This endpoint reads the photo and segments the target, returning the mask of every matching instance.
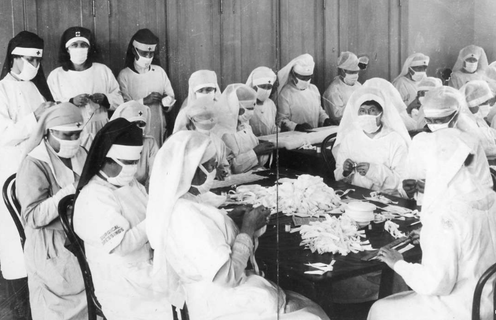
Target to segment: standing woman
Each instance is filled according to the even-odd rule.
[[[6,57],[3,67],[0,84],[0,153],[2,160],[0,167],[0,187],[4,184],[5,180],[17,170],[24,151],[25,145],[42,113],[53,104],[52,100],[41,65],[44,43],[42,39],[35,34],[27,31],[23,31],[18,34],[8,43]],[[14,315],[21,319],[29,319],[29,305],[26,273],[23,252],[16,227],[3,201],[0,201],[0,262],[2,275],[7,281],[7,291],[9,296],[13,298],[11,305]]]
[[[64,32],[61,39],[59,54],[59,62],[61,66],[52,71],[48,77],[48,84],[55,101],[70,102],[81,108],[85,124],[83,131],[83,146],[88,136],[94,137],[99,130],[108,122],[107,110],[115,110],[123,101],[117,81],[109,68],[101,63],[97,63],[98,53],[91,31],[82,27],[71,27]]]
[[[134,34],[129,43],[125,63],[126,67],[119,73],[118,80],[125,101],[135,100],[149,107],[151,112],[150,134],[154,137],[159,147],[163,144],[165,138],[167,125],[164,113],[170,111],[174,100],[174,93],[169,79],[164,69],[160,66],[159,55],[159,39],[148,29],[140,29]]]

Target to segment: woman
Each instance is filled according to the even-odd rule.
[[[453,67],[449,84],[452,88],[459,89],[466,83],[473,80],[481,80],[488,81],[492,88],[496,88],[494,80],[489,79],[487,75],[488,67],[488,62],[486,54],[483,48],[473,45],[469,45],[460,50],[456,63]]]
[[[113,110],[124,102],[120,92],[119,85],[112,72],[107,66],[96,62],[98,55],[96,44],[90,30],[82,27],[71,27],[64,32],[61,38],[59,53],[59,62],[61,66],[52,71],[48,77],[48,84],[55,101],[70,102],[81,108],[85,123],[83,131],[83,144],[86,145],[85,140],[93,138],[96,134],[108,121],[107,110]]]
[[[420,81],[426,77],[426,71],[430,61],[429,57],[421,53],[414,53],[405,60],[401,73],[391,82],[399,92],[408,110],[421,107],[418,100],[418,85]]]
[[[253,249],[252,237],[255,231],[266,224],[269,211],[262,207],[255,209],[237,209],[243,216],[240,231],[229,216],[215,207],[201,202],[198,196],[208,190],[215,173],[215,148],[207,136],[193,131],[183,131],[171,136],[158,153],[150,185],[150,197],[147,213],[147,233],[155,253],[154,267],[166,285],[165,289],[172,304],[181,308],[186,301],[190,319],[276,319],[279,311],[281,319],[328,319],[319,307],[307,299],[301,297],[300,302],[305,308],[288,314],[284,313],[285,308],[291,308],[286,303],[284,292],[260,276],[245,271],[248,259]]]
[[[278,109],[277,122],[281,127],[281,131],[303,131],[322,126],[331,125],[329,117],[321,107],[321,99],[320,94],[316,86],[310,83],[313,75],[315,64],[311,55],[307,54],[303,54],[294,59],[278,72],[278,77],[279,85],[277,95],[277,105]]]
[[[400,275],[413,291],[404,292],[380,300],[372,306],[368,319],[372,320],[377,319],[470,319],[474,289],[478,280],[488,267],[496,262],[496,195],[490,187],[482,185],[476,171],[478,162],[488,162],[484,157],[478,157],[476,152],[477,142],[466,134],[454,129],[444,129],[431,134],[430,142],[423,150],[428,161],[423,163],[426,174],[425,196],[421,214],[422,228],[420,232],[420,245],[422,249],[422,263],[406,263],[398,251],[382,248],[377,257]],[[481,307],[481,319],[492,319],[492,286],[488,286],[483,292]]]
[[[228,86],[223,93],[218,105],[217,116],[218,122],[217,126],[213,129],[216,134],[221,137],[228,148],[232,151],[233,157],[231,161],[231,171],[234,173],[243,173],[258,166],[263,166],[267,163],[269,154],[270,155],[275,147],[273,143],[265,142],[260,143],[253,132],[249,122],[254,112],[256,93],[253,89],[244,84],[233,84]]]
[[[336,161],[335,180],[344,180],[355,185],[374,190],[381,190],[397,195],[399,190],[410,138],[406,129],[396,109],[392,104],[390,99],[379,89],[371,87],[364,87],[356,91],[350,98],[337,134],[337,138],[332,151]]]
[[[204,97],[214,102],[219,101],[221,94],[219,86],[217,82],[217,77],[215,72],[210,70],[199,70],[191,74],[188,83],[188,96],[183,103],[175,121],[174,129],[174,133],[182,130],[186,130],[187,117],[186,115],[188,106],[192,105],[195,100]]]
[[[149,180],[154,160],[159,148],[154,138],[149,135],[150,128],[148,123],[151,123],[151,115],[150,108],[136,101],[131,100],[118,107],[110,119],[113,120],[119,118],[123,118],[136,125],[142,130],[143,138],[143,147],[138,164],[137,172],[135,176],[136,180],[148,189]]]
[[[119,73],[118,80],[125,101],[135,100],[149,107],[151,112],[151,118],[152,122],[148,124],[150,129],[150,133],[155,139],[159,147],[163,144],[167,130],[167,125],[165,117],[165,112],[169,111],[173,104],[174,98],[174,93],[169,79],[164,69],[160,66],[159,55],[159,39],[148,29],[140,29],[134,34],[129,43],[125,63],[126,68]]]
[[[60,200],[66,196],[75,193],[75,186],[81,174],[87,153],[81,146],[80,137],[83,119],[80,109],[70,103],[66,102],[48,109],[39,120],[36,128],[27,143],[26,149],[27,155],[21,163],[17,176],[17,194],[22,210],[22,217],[25,222],[26,241],[24,249],[30,296],[31,312],[34,319],[59,320],[66,319],[87,319],[87,303],[82,274],[76,257],[64,246],[66,237],[58,216],[58,205]]]
[[[0,81],[0,153],[2,157],[2,163],[0,167],[0,186],[3,186],[7,178],[16,172],[22,157],[27,141],[34,129],[38,120],[46,109],[53,105],[53,102],[45,102],[53,100],[47,85],[41,64],[41,58],[43,54],[44,41],[34,33],[22,31],[9,41]],[[27,279],[23,253],[17,229],[4,202],[0,200],[0,263],[3,278],[7,280],[7,293],[14,299],[10,305],[14,316],[24,319],[30,318]]]
[[[269,98],[271,94],[273,87],[277,77],[275,73],[270,68],[264,67],[258,67],[252,71],[247,80],[246,84],[256,91],[256,103],[253,116],[249,122],[256,137],[267,135],[274,134],[279,130],[276,124],[276,115],[277,109],[273,101]]]
[[[341,53],[338,59],[338,74],[331,83],[324,93],[322,97],[324,108],[327,113],[335,124],[338,126],[342,118],[345,107],[352,93],[358,89],[361,85],[358,81],[359,73],[360,70],[358,57],[354,53],[346,51]]]
[[[145,230],[146,221],[145,216],[148,198],[145,188],[135,180],[135,176],[143,141],[142,129],[124,119],[120,118],[108,123],[97,135],[91,148],[79,183],[74,215],[74,228],[79,237],[84,241],[87,259],[91,270],[96,293],[106,319],[113,320],[130,319],[128,320],[172,319],[172,308],[151,275],[152,267],[152,254]]]

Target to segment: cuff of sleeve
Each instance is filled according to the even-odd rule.
[[[366,175],[364,176],[373,181],[376,181],[377,179],[377,173],[379,169],[379,165],[374,163],[369,163],[369,169],[366,174]]]
[[[409,263],[403,260],[400,260],[396,262],[393,267],[393,270],[400,275],[402,275],[406,273],[408,268]]]
[[[243,251],[244,254],[251,255],[253,248],[253,242],[250,236],[244,233],[241,233],[236,236],[235,245],[239,250]]]
[[[144,105],[144,99],[142,98],[136,101],[139,102],[139,103]]]

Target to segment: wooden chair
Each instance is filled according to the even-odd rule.
[[[60,220],[67,237],[65,247],[75,255],[78,261],[83,277],[88,307],[88,320],[96,320],[98,316],[105,319],[101,306],[95,294],[91,273],[85,254],[84,247],[84,243],[77,235],[74,231],[73,225],[74,195],[68,195],[59,202],[58,209]]]
[[[328,171],[328,175],[334,180],[334,172],[336,165],[336,163],[333,155],[332,154],[332,149],[336,139],[337,133],[333,133],[329,135],[322,141],[321,146],[321,154],[323,158],[326,165]]]
[[[475,288],[473,301],[472,308],[472,320],[480,320],[480,312],[481,296],[485,285],[488,280],[492,278],[495,273],[496,275],[496,263],[487,269],[485,273],[481,276]],[[493,286],[493,319],[496,320],[496,279],[493,279],[492,288]]]
[[[16,174],[12,174],[5,182],[2,189],[2,194],[4,202],[14,222],[18,232],[22,248],[24,248],[25,238],[24,226],[22,222],[21,211],[21,207],[16,195]]]

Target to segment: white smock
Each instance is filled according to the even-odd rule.
[[[493,91],[496,91],[496,84],[493,80],[488,77],[488,62],[486,54],[483,48],[474,45],[470,45],[460,50],[460,51],[454,66],[453,67],[452,72],[449,83],[449,86],[459,89],[468,82],[475,80],[482,80],[487,81]],[[464,64],[465,60],[470,57],[473,57],[477,59],[477,68],[475,72],[471,73],[465,70]]]
[[[163,95],[165,94],[173,98],[174,98],[174,92],[170,81],[164,69],[156,65],[151,65],[148,71],[141,73],[136,72],[127,67],[120,72],[118,76],[118,80],[124,100],[124,101],[135,100],[143,104],[143,99],[153,92],[157,92]],[[151,121],[148,125],[150,128],[150,133],[155,139],[159,147],[163,144],[164,138],[167,128],[163,107],[161,103],[153,103],[155,104],[148,105],[151,112]]]
[[[412,291],[400,293],[380,300],[373,305],[368,316],[368,320],[411,319],[419,320],[436,319],[444,320],[463,319],[470,319],[471,315],[473,295],[476,283],[487,268],[496,262],[496,195],[488,186],[483,186],[474,171],[478,164],[462,165],[468,155],[474,152],[475,141],[467,144],[459,142],[453,146],[453,138],[464,134],[454,129],[444,129],[431,134],[431,141],[437,141],[435,147],[438,151],[438,155],[433,157],[427,145],[423,152],[429,152],[427,167],[427,176],[424,203],[421,214],[422,229],[420,235],[420,245],[422,249],[422,263],[408,263],[402,260],[395,263],[394,271],[401,275]],[[483,292],[481,302],[481,319],[492,319],[492,286],[488,285]],[[486,161],[476,155],[473,162]],[[439,157],[446,149],[450,154]],[[453,135],[447,140],[447,135]]]
[[[429,57],[421,53],[414,53],[409,56],[405,61],[403,65],[400,73],[392,82],[393,86],[397,89],[407,107],[417,96],[418,88],[420,81],[416,82],[409,78],[408,75],[412,66],[427,66],[430,60]]]
[[[152,277],[152,254],[145,230],[145,219],[148,196],[143,186],[134,179],[129,185],[119,188],[105,181],[98,176],[94,176],[87,185],[83,188],[76,201],[74,216],[74,225],[75,231],[85,244],[86,256],[91,270],[96,295],[102,306],[102,310],[108,320],[114,320],[127,319],[131,320],[172,319],[172,308]]]
[[[250,120],[249,123],[255,136],[262,136],[266,135],[275,134],[278,130],[276,123],[276,117],[277,109],[274,102],[269,98],[268,98],[261,104],[256,103],[253,116]]]
[[[0,167],[0,186],[2,186],[7,178],[11,175],[16,172],[22,159],[26,143],[30,135],[36,124],[36,119],[33,113],[45,100],[35,85],[30,81],[17,81],[9,72],[0,82],[0,152],[2,159],[2,163]],[[21,246],[19,234],[12,218],[3,200],[0,203],[0,262],[3,278],[10,280],[26,277],[26,272],[23,251]]]
[[[58,67],[49,74],[47,81],[49,87],[55,101],[68,102],[77,95],[84,94],[102,93],[106,96],[110,105],[110,110],[115,110],[120,104],[124,103],[120,90],[119,85],[112,72],[108,67],[102,64],[94,62],[91,67],[85,70],[81,71],[70,70],[64,71],[62,67]],[[84,134],[93,137],[108,121],[107,109],[100,105],[90,101],[87,105],[81,108],[85,124],[83,131]]]
[[[361,85],[357,80],[354,85],[350,86],[343,81],[340,76],[336,76],[324,93],[322,97],[323,104],[325,112],[329,115],[329,117],[337,123],[341,121],[345,107],[352,93],[356,91]]]

